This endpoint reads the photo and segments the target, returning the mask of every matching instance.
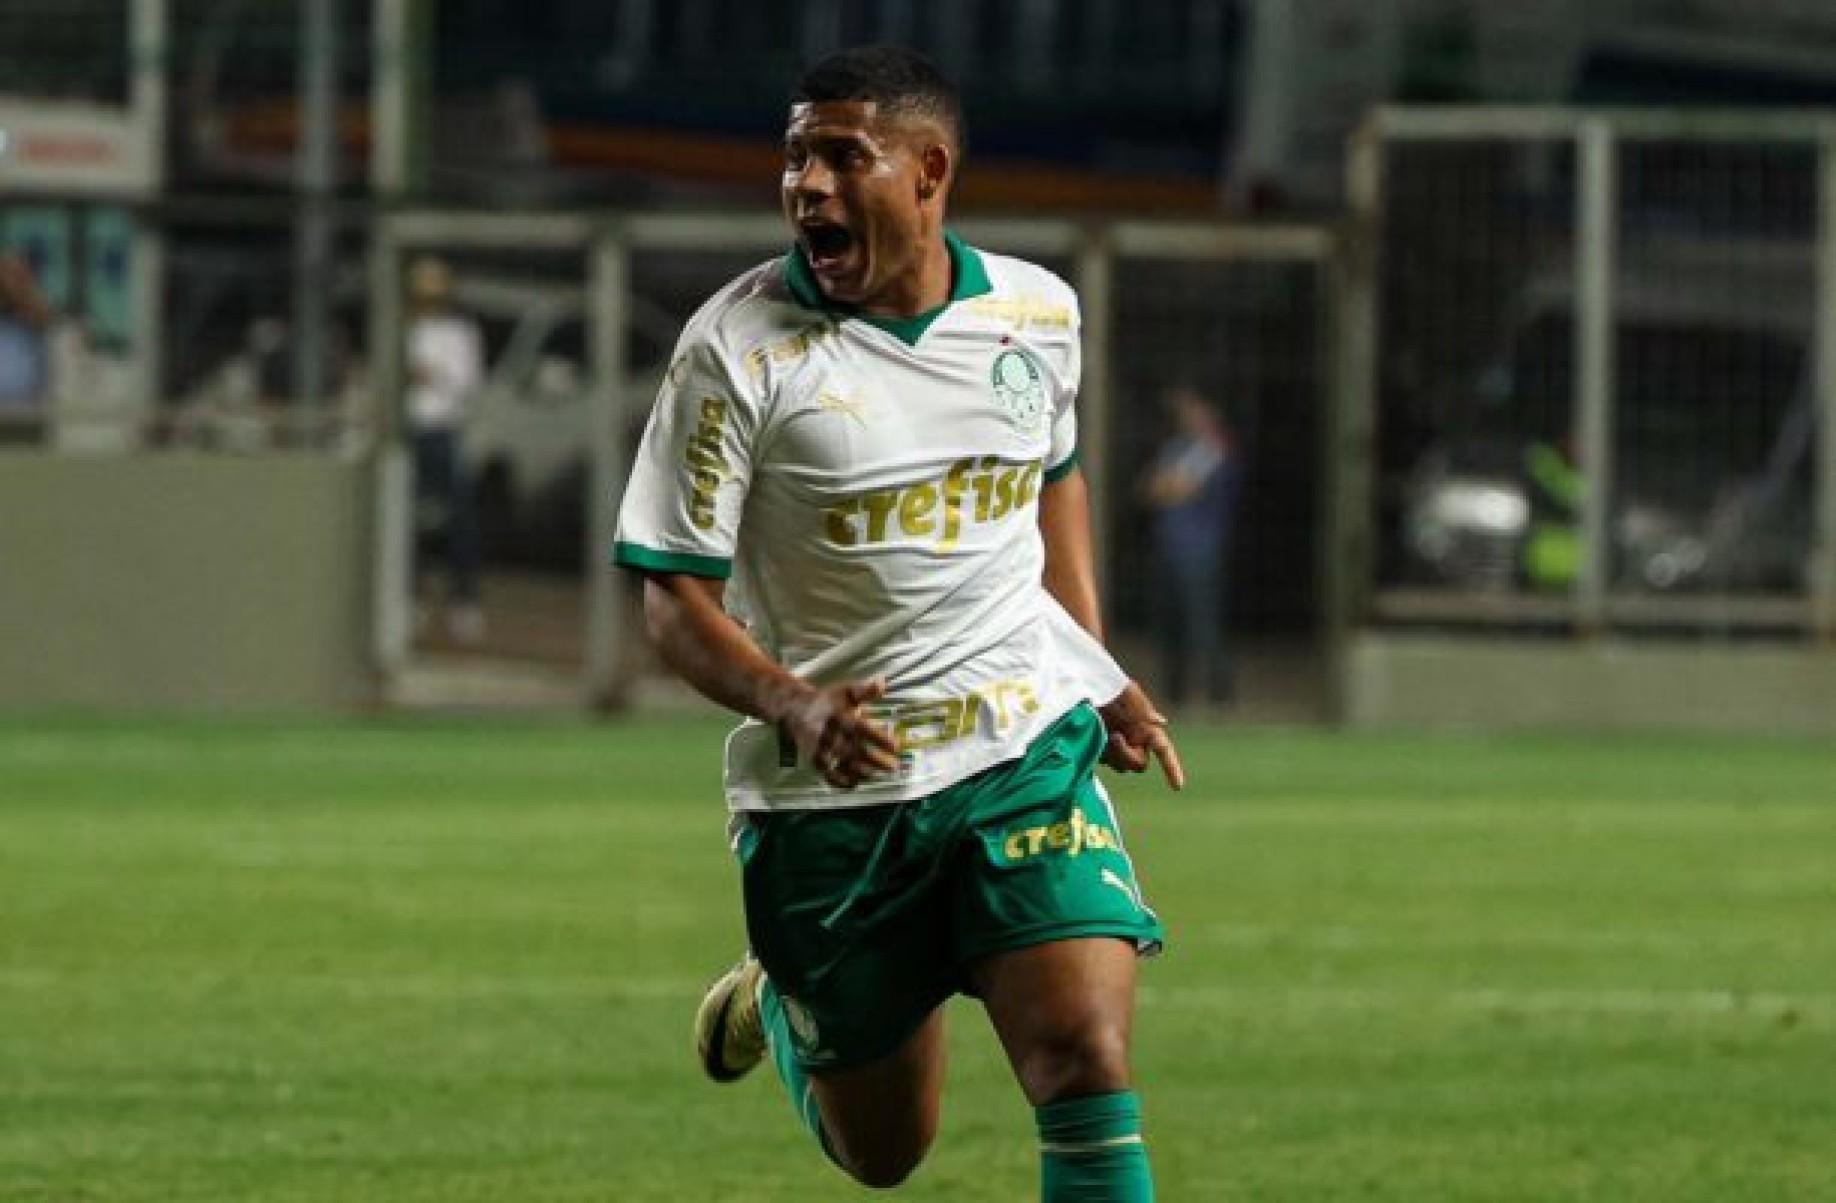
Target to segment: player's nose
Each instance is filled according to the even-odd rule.
[[[813,156],[799,169],[786,175],[786,189],[807,206],[828,198],[834,194],[835,177],[832,171],[817,156]]]

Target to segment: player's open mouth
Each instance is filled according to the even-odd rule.
[[[799,223],[799,234],[811,269],[818,274],[826,276],[838,273],[843,267],[855,245],[853,234],[841,225],[821,219],[807,219]]]

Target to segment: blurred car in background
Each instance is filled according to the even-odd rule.
[[[457,305],[478,320],[484,335],[487,372],[466,427],[466,460],[477,482],[481,525],[489,559],[577,572],[585,549],[592,433],[588,400],[592,382],[585,289],[576,285],[467,272],[457,282]],[[671,312],[633,295],[627,308],[626,383],[619,410],[628,420],[648,412],[680,325]]]
[[[466,461],[476,480],[487,558],[534,567],[578,572],[584,554],[591,441],[589,391],[592,386],[585,289],[576,283],[463,267],[455,282],[456,304],[480,323],[487,371],[466,426]],[[363,331],[367,278],[360,263],[339,272],[328,383],[333,392],[320,405],[302,406],[292,402],[292,347],[283,295],[257,288],[270,261],[256,258],[248,270],[232,271],[226,263],[184,263],[184,278],[196,286],[180,290],[175,312],[190,343],[180,387],[161,425],[166,446],[248,453],[293,446],[360,445],[374,436],[376,409],[365,362],[352,348],[353,334]],[[680,324],[667,308],[634,295],[628,302],[627,380],[620,411],[634,420],[649,411]]]
[[[1813,262],[1804,244],[1686,240],[1629,247],[1615,285],[1614,495],[1609,508],[1609,571],[1613,587],[1643,592],[1787,590],[1802,586],[1810,540],[1809,498],[1814,427],[1808,381]],[[1563,588],[1572,585],[1580,563],[1579,522],[1583,473],[1570,457],[1574,412],[1574,287],[1566,270],[1537,277],[1525,291],[1504,346],[1453,409],[1460,417],[1418,457],[1403,482],[1399,532],[1410,581],[1466,589]]]

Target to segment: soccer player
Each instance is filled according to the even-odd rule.
[[[769,1055],[823,1152],[861,1184],[895,1186],[918,1165],[936,1133],[945,1062],[942,1004],[959,991],[980,999],[1037,1116],[1044,1200],[1150,1200],[1153,1191],[1129,1060],[1137,958],[1162,942],[1094,765],[1141,773],[1155,760],[1176,790],[1184,774],[1158,709],[1104,651],[1092,566],[1087,491],[1075,451],[1080,321],[1075,293],[1043,268],[967,246],[944,228],[946,201],[962,157],[963,126],[957,93],[926,59],[898,48],[843,50],[808,70],[793,95],[784,142],[782,201],[794,241],[787,255],[745,273],[714,296],[686,326],[622,502],[615,562],[644,574],[647,629],[669,665],[702,693],[746,717],[727,742],[725,779],[752,952],[711,988],[696,1018],[697,1052],[711,1078],[734,1080]]]

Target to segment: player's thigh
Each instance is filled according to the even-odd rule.
[[[971,838],[964,841],[953,882],[953,938],[972,991],[983,999],[1028,1097],[1037,1102],[1126,1086],[1137,955],[1157,950],[1164,936],[1158,919],[1143,898],[1114,808],[1092,774],[1105,738],[1100,720],[1090,708],[1080,706],[1037,739],[1025,759],[976,802]]]
[[[970,968],[971,985],[982,1000],[1024,1093],[1035,1106],[1066,1098],[1131,1088],[1132,1076],[1130,1063],[1138,956],[1132,942],[1099,936],[1058,940],[993,954]]]
[[[892,1184],[902,1179],[923,1157],[937,1134],[947,1067],[944,1010],[938,1006],[897,1050],[880,1060],[851,1068],[812,1074],[812,1088],[821,1109],[824,1126],[839,1158],[865,1180]]]

